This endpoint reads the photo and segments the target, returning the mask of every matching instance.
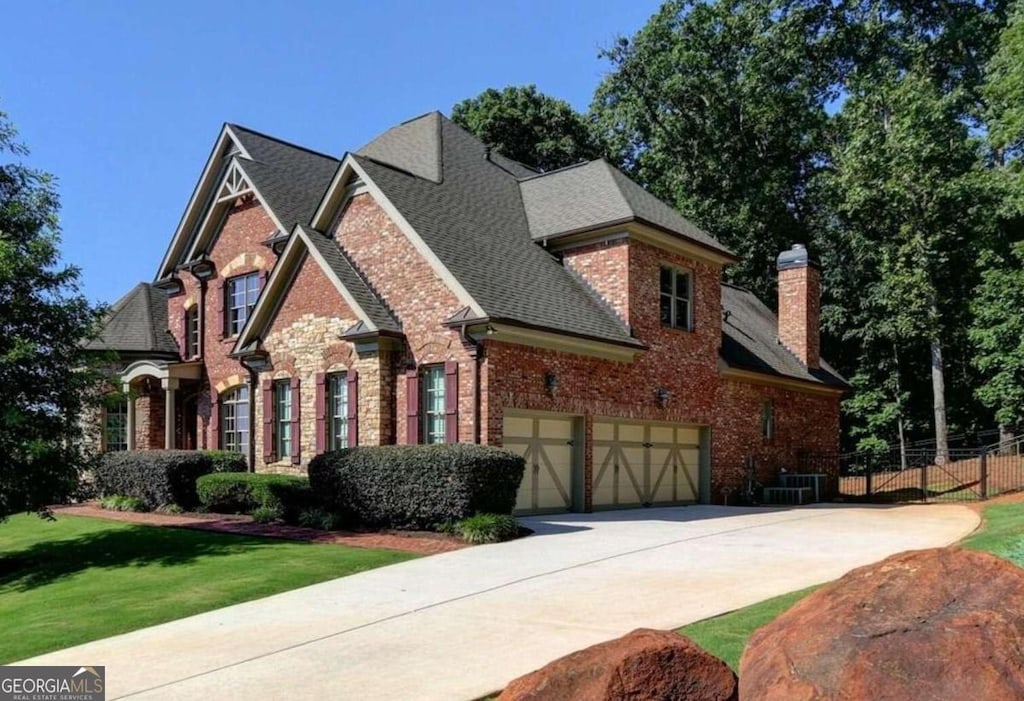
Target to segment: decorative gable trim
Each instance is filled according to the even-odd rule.
[[[223,214],[225,205],[229,206],[233,199],[228,197],[225,187],[229,183],[239,184],[240,179],[250,184],[247,190],[253,193],[280,231],[286,231],[257,189],[251,186],[252,179],[246,176],[240,160],[252,160],[251,156],[229,124],[224,124],[184,211],[159,268],[156,279],[161,280],[171,276],[180,262],[187,262],[195,256],[198,242],[205,237],[212,222],[219,224],[220,218],[214,214],[214,209]],[[238,195],[246,193],[239,190]]]
[[[394,205],[388,199],[351,154],[346,154],[338,170],[312,220],[312,228],[324,231],[328,230],[343,205],[352,194],[364,191],[369,193],[384,212],[413,245],[416,250],[428,263],[441,280],[463,305],[468,307],[479,317],[485,316],[483,309],[431,249]]]
[[[309,239],[302,227],[297,225],[292,234],[257,301],[255,306],[232,351],[232,355],[241,354],[248,346],[260,340],[269,328],[281,305],[293,286],[295,278],[307,257],[311,257],[334,286],[350,309],[357,315],[360,324],[369,332],[375,333],[380,331],[366,312]]]
[[[200,219],[208,208],[218,180],[218,174],[222,171],[225,161],[237,154],[249,159],[248,153],[229,125],[225,124],[217,138],[160,265],[156,279],[160,280],[169,277],[173,272],[191,238]]]
[[[220,181],[216,199],[212,202],[187,254],[186,261],[192,260],[202,253],[206,253],[222,227],[227,214],[237,197],[252,193],[255,197],[278,231],[284,231],[284,227],[257,188],[251,184],[252,180],[245,172],[244,166],[237,158],[233,158]],[[232,196],[230,192],[233,187],[241,188],[236,196]]]

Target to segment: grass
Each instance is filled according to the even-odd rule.
[[[676,631],[689,638],[706,650],[726,662],[733,670],[738,672],[740,658],[748,638],[754,631],[773,620],[819,587],[813,587],[779,596],[726,614],[687,625]]]
[[[410,559],[416,556],[398,552],[296,542],[180,529],[142,526],[82,517],[60,516],[52,523],[28,514],[0,523],[0,618],[4,629],[0,641],[0,663],[5,663],[311,584]]]
[[[724,660],[734,671],[738,671],[740,657],[748,639],[753,632],[776,618],[819,587],[814,587],[790,593],[723,615],[691,624],[676,631],[690,638],[710,653]],[[983,526],[963,542],[964,547],[988,552],[1005,558],[1024,568],[1024,503],[989,504],[985,509]]]

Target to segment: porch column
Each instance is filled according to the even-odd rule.
[[[175,400],[179,382],[178,378],[165,378],[161,380],[161,385],[165,392],[165,449],[169,450],[174,448],[175,436]]]
[[[123,384],[123,392],[127,399],[126,420],[126,450],[131,451],[136,450],[136,434],[135,436],[136,414],[135,397],[131,390],[130,382]]]

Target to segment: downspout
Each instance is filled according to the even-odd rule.
[[[258,376],[258,371],[254,369],[247,364],[243,363],[249,373],[250,381],[248,446],[248,462],[249,472],[255,472],[256,452],[255,448],[256,420],[255,410],[259,387]]]
[[[482,340],[472,338],[467,332],[467,325],[460,326],[460,335],[464,345],[472,344],[474,349],[472,355],[474,361],[473,422],[473,443],[481,444],[482,430],[482,411],[481,400],[482,396],[481,387],[482,365],[484,354],[484,348]]]

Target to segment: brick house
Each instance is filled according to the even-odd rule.
[[[224,125],[152,285],[142,284],[120,302],[95,348],[124,353],[117,377],[126,392],[122,437],[112,436],[111,445],[135,449],[172,447],[229,449],[245,453],[255,471],[301,472],[311,457],[329,448],[396,443],[475,442],[504,446],[525,454],[528,463],[517,506],[523,511],[582,510],[656,503],[721,502],[741,484],[744,462],[756,458],[762,482],[795,465],[801,452],[838,449],[840,398],[847,385],[819,356],[819,269],[801,246],[779,255],[779,319],[749,291],[722,283],[722,268],[738,259],[728,249],[601,159],[543,174],[500,156],[436,111],[401,124],[339,160],[233,125]],[[117,313],[129,305],[149,313]]]

